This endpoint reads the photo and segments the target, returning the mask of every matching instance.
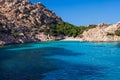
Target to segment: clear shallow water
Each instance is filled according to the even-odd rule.
[[[120,80],[120,43],[114,42],[116,43],[93,43],[87,42],[67,41],[58,41],[56,42],[52,42],[36,43],[26,44],[10,46],[1,47],[0,50],[0,80]]]

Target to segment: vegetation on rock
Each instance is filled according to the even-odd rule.
[[[116,30],[115,33],[115,35],[120,36],[120,30]]]
[[[76,26],[66,22],[62,22],[58,24],[51,24],[50,27],[44,29],[44,33],[48,35],[48,34],[54,36],[60,36],[61,35],[71,37],[75,37],[79,36],[86,30],[93,28],[94,28],[98,25],[81,26]]]
[[[116,35],[115,34],[111,32],[112,33],[108,32],[107,35],[112,36]]]

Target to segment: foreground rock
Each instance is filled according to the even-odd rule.
[[[115,31],[118,30],[120,30],[120,23],[118,23],[111,25],[105,24],[101,24],[96,27],[97,28],[89,29],[88,31],[84,31],[82,35],[84,37],[80,39],[82,40],[80,41],[87,41],[100,42],[115,42],[120,41],[120,36],[115,35]]]
[[[43,5],[40,3],[35,4],[31,3],[27,0],[0,0],[0,45],[10,44],[23,43],[30,42],[45,41],[59,39],[53,36],[45,35],[42,33],[44,32],[44,28],[49,27],[49,25],[53,23],[56,24],[61,22],[63,20],[60,17],[56,16],[57,15],[53,12],[49,10]],[[60,40],[63,37],[59,37]]]

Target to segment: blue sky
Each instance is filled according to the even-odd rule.
[[[30,1],[35,3],[37,2],[41,2],[49,9],[55,12],[58,16],[62,17],[63,20],[72,24],[80,26],[79,25],[99,24],[100,23],[111,23],[109,24],[115,23],[119,21],[120,21],[120,0],[30,0]]]

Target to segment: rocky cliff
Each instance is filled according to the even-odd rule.
[[[95,28],[90,29],[86,31],[84,31],[82,35],[84,37],[80,40],[82,41],[86,41],[101,42],[115,42],[120,41],[120,22],[119,22],[115,24],[101,24],[99,25]]]
[[[41,3],[34,4],[30,2],[27,0],[0,0],[0,45],[22,43],[28,42],[45,41],[52,40],[56,39],[56,38],[52,36],[46,35],[43,34],[43,29],[48,27],[49,25],[53,23],[56,24],[61,22],[63,20],[60,17],[56,16],[56,14],[50,10],[49,10]]]

